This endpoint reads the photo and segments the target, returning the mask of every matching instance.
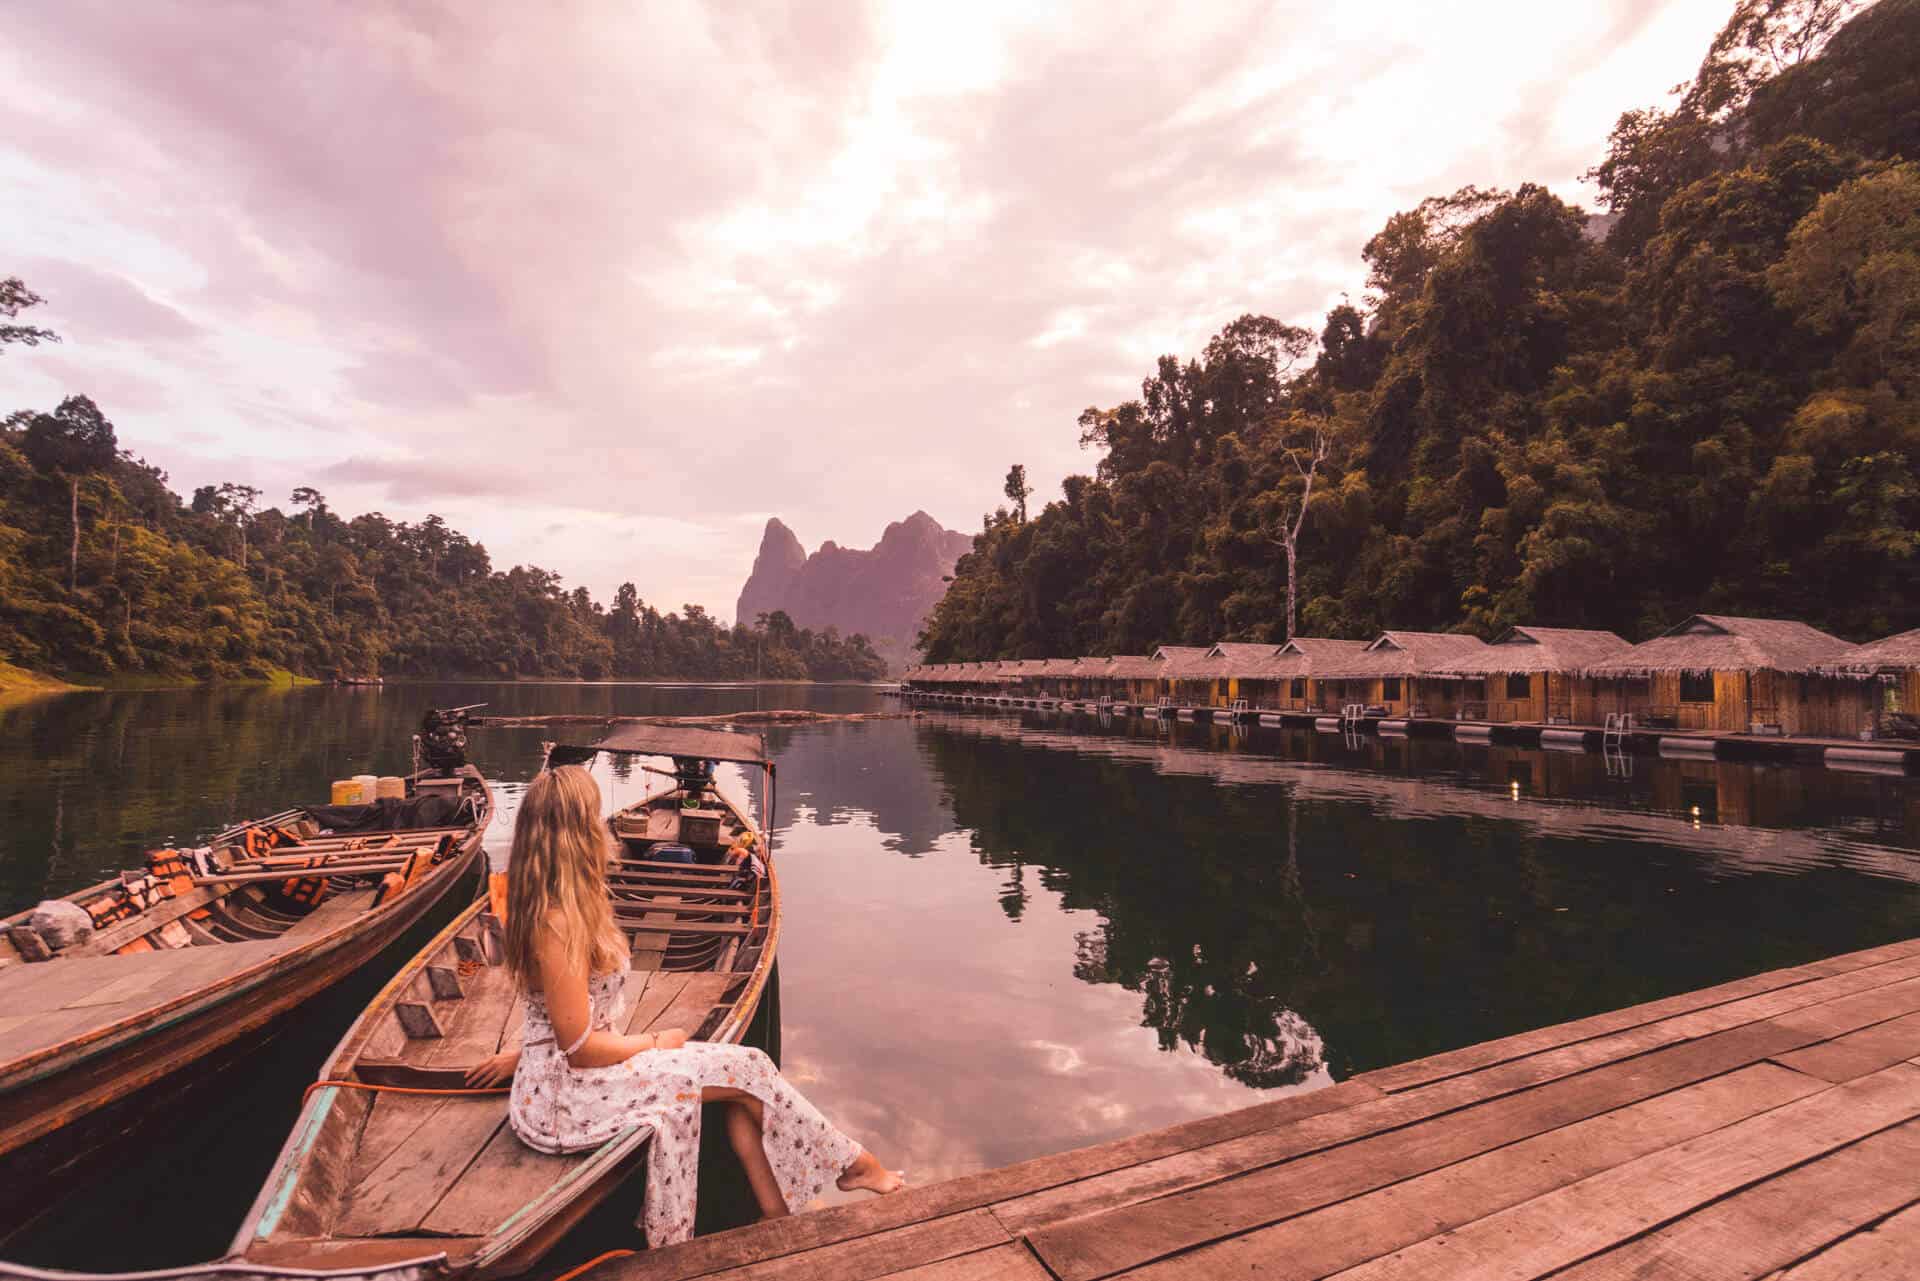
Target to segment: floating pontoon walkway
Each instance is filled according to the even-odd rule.
[[[1860,740],[1806,735],[1759,734],[1697,729],[1657,728],[1636,722],[1613,739],[1606,726],[1522,721],[1506,722],[1418,716],[1349,716],[1329,711],[1152,703],[1107,702],[1045,697],[945,694],[905,690],[900,696],[917,702],[1005,707],[1011,709],[1094,712],[1195,721],[1254,723],[1270,727],[1308,728],[1320,731],[1449,737],[1468,743],[1498,742],[1568,751],[1618,749],[1678,758],[1714,757],[1789,763],[1853,771],[1897,774],[1920,769],[1920,741],[1897,739]]]
[[[601,1266],[593,1281],[833,1279],[837,1281],[1092,1281],[1096,1278],[1432,1279],[1764,1278],[1793,1281],[1912,1277],[1920,1270],[1920,942],[1917,938],[1457,1050],[1228,1114],[863,1202],[739,1229]]]

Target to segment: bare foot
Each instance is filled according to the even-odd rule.
[[[862,1148],[860,1156],[837,1180],[837,1186],[844,1191],[866,1190],[882,1195],[899,1191],[905,1184],[904,1172],[885,1169],[874,1155]]]

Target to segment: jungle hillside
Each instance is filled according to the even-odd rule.
[[[1396,214],[1365,243],[1363,292],[1331,309],[1317,331],[1252,314],[1229,323],[1195,359],[1161,358],[1134,401],[1081,413],[1078,438],[1100,461],[1030,517],[1023,469],[1016,467],[921,637],[928,661],[1150,652],[1156,644],[1368,635],[1386,627],[1495,633],[1512,624],[1609,628],[1637,641],[1702,610],[1796,618],[1857,641],[1920,625],[1920,83],[1920,0],[1742,0],[1690,80],[1663,106],[1625,111],[1590,174],[1601,208],[1584,211],[1535,184],[1502,191],[1469,186]]]
[[[73,395],[51,410],[14,412],[0,427],[0,670],[139,679],[259,679],[298,675],[527,678],[874,679],[886,668],[865,637],[799,628],[780,611],[726,627],[696,604],[663,614],[624,583],[604,607],[584,587],[564,588],[559,574],[532,566],[495,569],[485,548],[433,515],[410,523],[375,512],[344,518],[313,488],[295,489],[286,506],[266,505],[258,488],[230,483],[200,487],[182,500],[163,473],[122,447],[115,425],[87,395]],[[18,277],[0,281],[0,357],[12,361],[59,335],[26,322],[41,299]]]

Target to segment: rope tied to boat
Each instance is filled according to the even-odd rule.
[[[631,1249],[614,1249],[605,1252],[559,1275],[552,1281],[572,1281],[603,1263],[614,1259],[634,1256],[638,1252]]]

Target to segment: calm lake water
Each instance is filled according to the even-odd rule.
[[[1920,780],[1722,763],[1687,763],[1268,730],[1101,720],[1083,714],[938,712],[912,718],[770,729],[778,770],[774,839],[788,899],[781,962],[784,1069],[838,1122],[921,1182],[1186,1120],[1464,1044],[1920,933]],[[424,707],[486,701],[494,713],[703,713],[761,706],[892,712],[898,705],[865,686],[440,685],[361,690],[224,689],[77,695],[0,710],[0,908],[9,912],[256,813],[324,798],[333,777],[404,770],[410,736]],[[182,1116],[129,1141],[122,1168],[5,1247],[6,1258],[81,1269],[185,1264],[223,1251],[280,1145],[321,1059],[388,972],[435,928],[429,920],[387,958],[341,983],[266,1047],[208,1080],[215,1114]],[[497,785],[502,809],[487,843],[504,848],[520,791],[539,763],[540,729],[475,730],[470,750]],[[638,797],[646,777],[601,764],[596,771],[616,804]]]

